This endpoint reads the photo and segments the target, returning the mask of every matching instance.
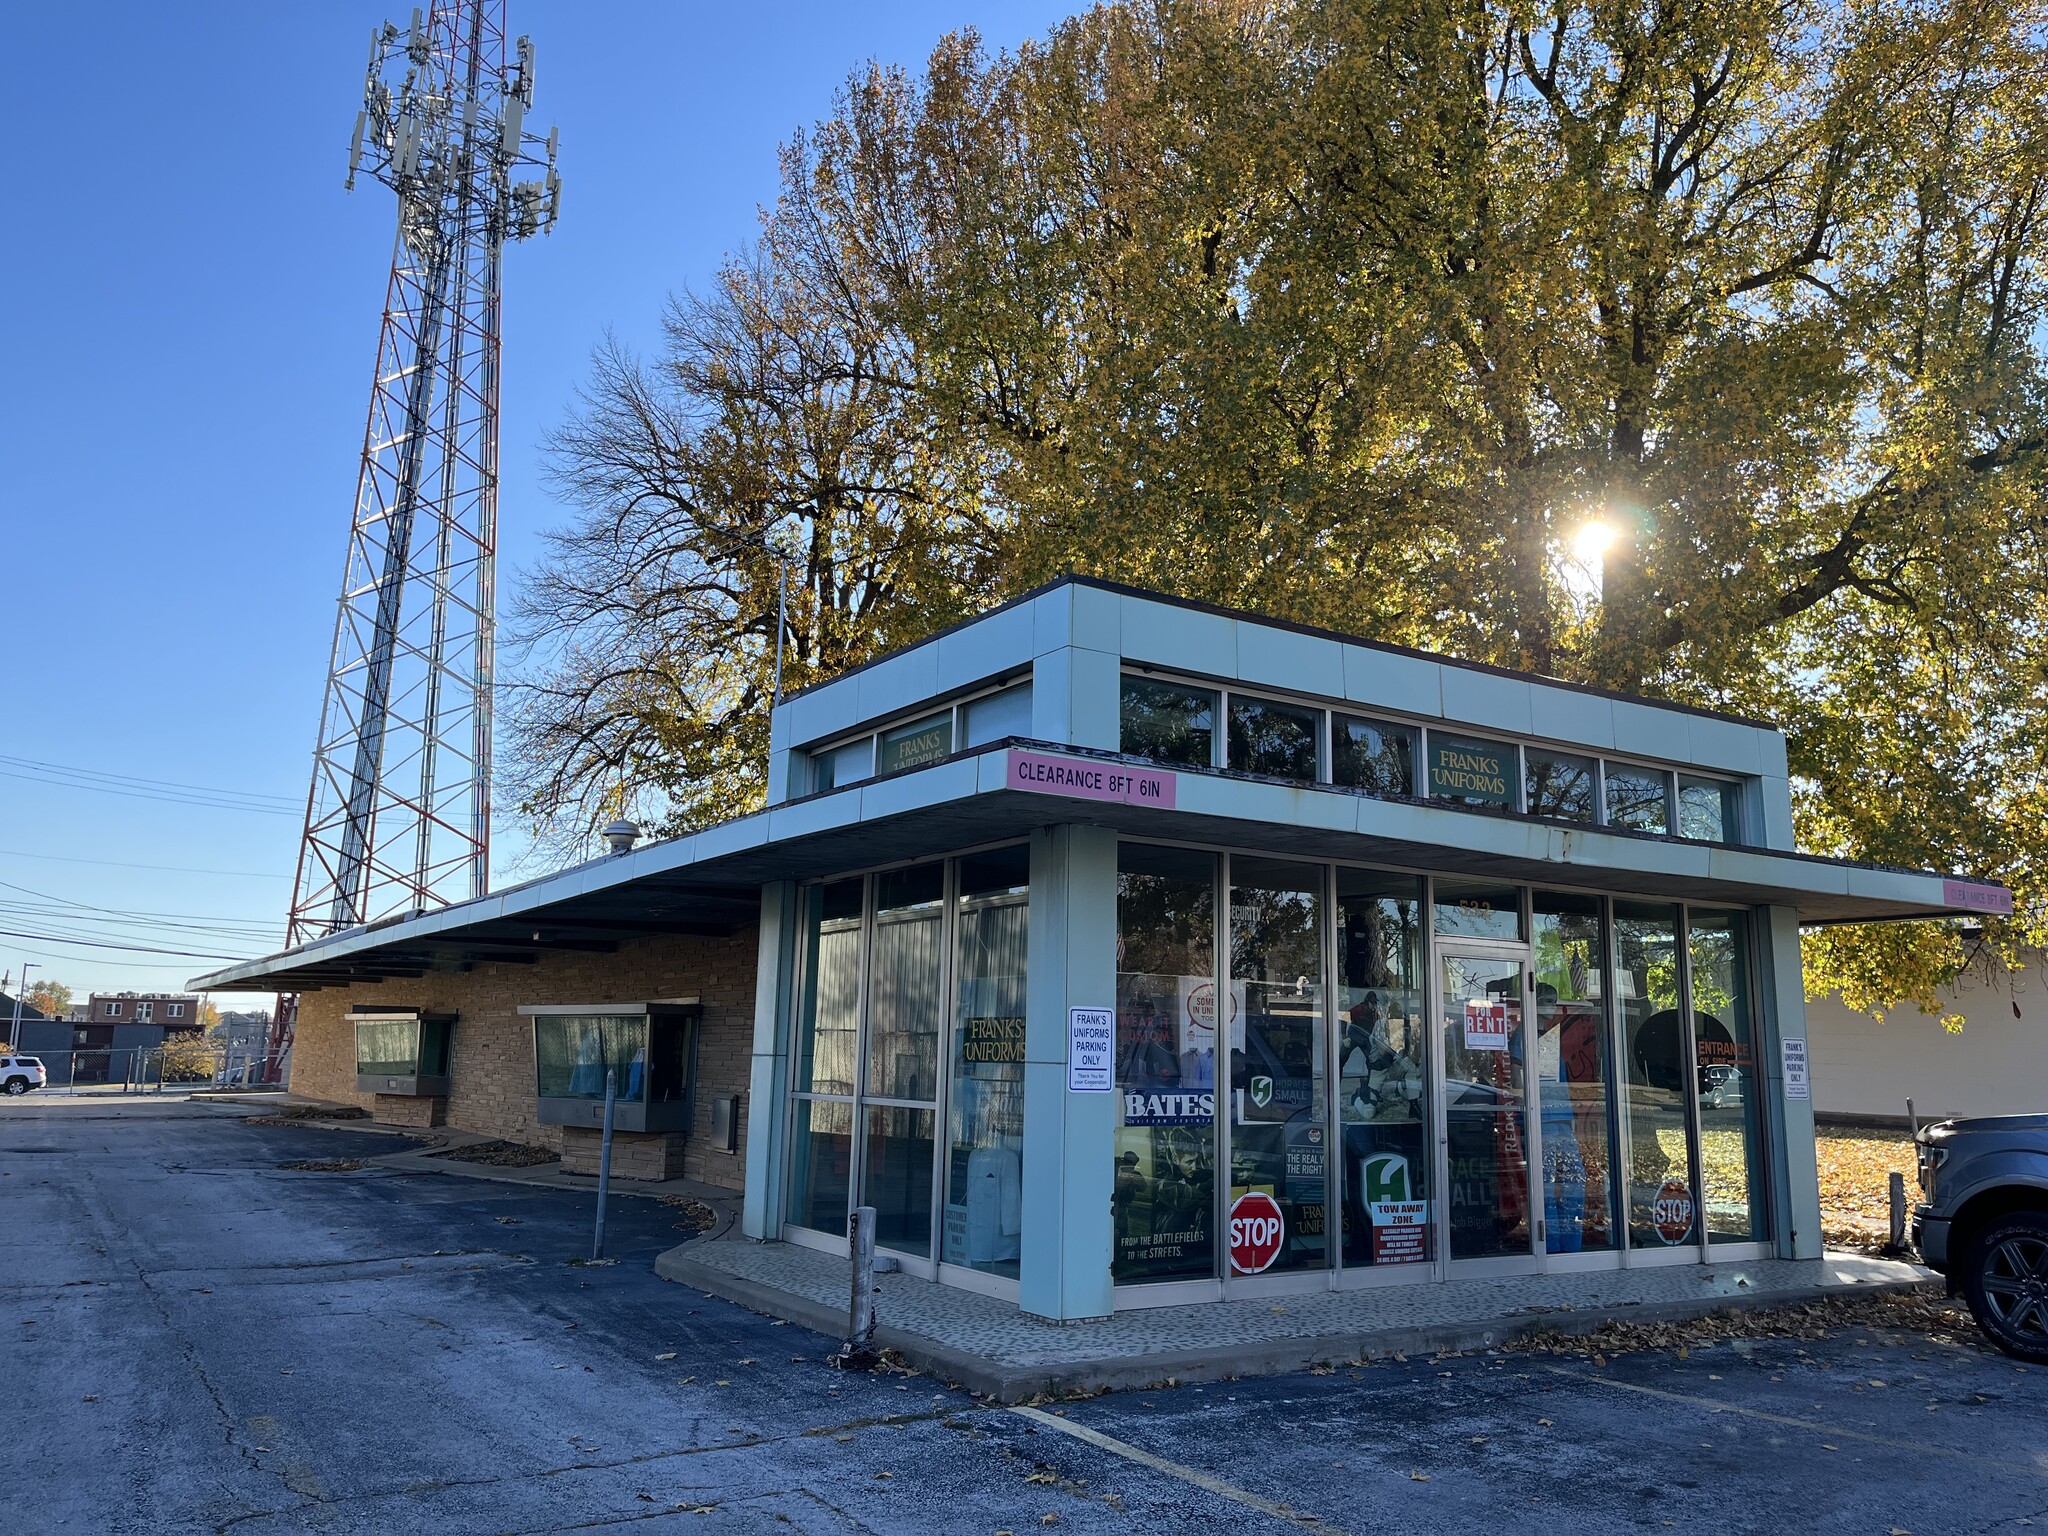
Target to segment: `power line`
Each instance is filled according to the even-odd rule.
[[[0,886],[62,906],[142,921],[166,920],[178,925],[205,924],[258,928],[268,931],[278,926],[275,918],[238,918],[222,916],[107,908],[0,880]],[[14,905],[30,905],[23,903],[10,903]]]
[[[146,790],[120,787],[115,785],[68,779],[47,773],[21,772],[0,766],[0,776],[49,786],[70,788],[160,803],[185,805],[197,808],[223,809],[281,816],[296,816],[298,812],[283,806],[246,803],[225,799],[207,798],[179,793],[156,793]]]
[[[187,958],[241,962],[262,958],[255,956],[193,952],[61,937],[16,930],[0,929],[0,936],[9,937],[47,943]]]
[[[265,792],[196,785],[182,782],[161,780],[153,777],[122,774],[107,770],[52,763],[0,753],[0,761],[20,767],[47,770],[80,777],[104,780],[155,789],[170,789],[242,799],[271,801],[294,809],[298,803],[294,797]]]
[[[194,875],[291,880],[290,875],[273,872],[249,872],[137,863],[35,853],[19,850],[0,849],[0,856],[26,858],[47,861],[86,864],[100,866]]]
[[[278,941],[278,930],[275,925],[236,927],[168,921],[111,919],[97,916],[90,911],[38,903],[0,901],[0,919],[66,924],[69,932],[88,932],[95,937],[191,938],[219,938],[263,944]]]

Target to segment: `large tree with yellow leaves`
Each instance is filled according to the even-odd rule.
[[[535,648],[514,716],[520,792],[535,818],[582,826],[630,796],[656,796],[671,826],[725,813],[759,795],[780,571],[791,581],[783,634],[791,686],[834,671],[1069,568],[1457,654],[1777,718],[1791,733],[1803,846],[1832,854],[1967,870],[2012,881],[2024,911],[1988,936],[1998,950],[2048,939],[2048,380],[2042,261],[2048,175],[2048,13],[2031,3],[1693,4],[1158,3],[1097,8],[1010,56],[948,37],[919,77],[873,68],[851,79],[833,116],[785,148],[783,194],[710,294],[678,299],[657,357],[605,356],[555,451],[561,484],[583,510],[527,590],[522,621]],[[1869,1007],[1928,1000],[1977,940],[1943,928],[1811,938],[1810,975]]]

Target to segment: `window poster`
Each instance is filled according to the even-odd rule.
[[[1377,1264],[1424,1262],[1429,1258],[1427,1201],[1413,1197],[1418,1193],[1410,1178],[1408,1160],[1398,1153],[1381,1153],[1359,1160],[1358,1169],[1372,1234],[1372,1263]]]

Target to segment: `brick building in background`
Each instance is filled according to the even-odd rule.
[[[43,1055],[55,1082],[122,1081],[135,1053],[158,1049],[170,1036],[195,1035],[203,1028],[200,1013],[203,1000],[187,993],[92,993],[86,1004],[72,1006],[68,1020],[46,1020],[32,1025],[24,1022],[22,1050]]]

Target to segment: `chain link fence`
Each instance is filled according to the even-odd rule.
[[[289,1052],[277,1057],[265,1046],[237,1046],[187,1039],[173,1039],[154,1047],[109,1047],[33,1052],[47,1070],[46,1092],[60,1094],[156,1094],[210,1089],[281,1088],[287,1077]]]

